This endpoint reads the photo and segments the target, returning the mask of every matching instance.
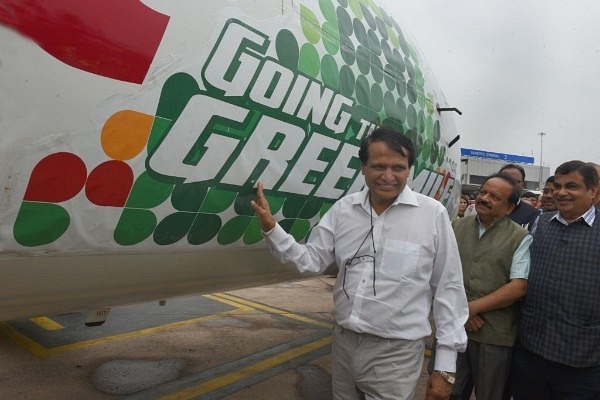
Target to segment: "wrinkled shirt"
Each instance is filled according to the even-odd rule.
[[[407,186],[389,208],[379,216],[371,209],[367,190],[349,195],[337,201],[313,229],[306,245],[299,244],[278,225],[265,235],[269,247],[282,263],[292,265],[303,273],[321,273],[334,263],[338,265],[339,271],[334,288],[334,304],[333,315],[335,322],[344,328],[360,333],[367,333],[386,338],[416,340],[430,335],[432,331],[428,318],[431,309],[436,327],[437,344],[435,370],[455,371],[456,352],[466,350],[467,338],[464,327],[468,317],[468,307],[463,284],[462,269],[456,241],[447,212],[441,203],[431,198],[414,192]]]

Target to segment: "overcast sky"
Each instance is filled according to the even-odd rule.
[[[537,166],[540,162],[541,132],[547,133],[543,138],[543,165],[550,167],[552,173],[560,163],[573,159],[600,163],[600,137],[598,123],[600,112],[600,2],[593,0],[562,1],[558,0],[486,0],[482,1],[462,0],[381,0],[408,35],[414,39],[432,69],[450,105],[459,108],[464,114],[455,121],[461,138],[460,147],[504,153],[533,156]]]

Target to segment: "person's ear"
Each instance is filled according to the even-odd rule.
[[[514,210],[515,208],[515,204],[510,203],[508,206],[506,214],[507,216],[511,214]]]

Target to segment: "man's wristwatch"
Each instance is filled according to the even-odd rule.
[[[434,372],[441,376],[446,382],[452,385],[454,384],[456,379],[455,377],[455,373],[437,370],[434,370]]]

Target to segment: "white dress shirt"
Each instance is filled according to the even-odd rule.
[[[407,186],[389,208],[379,216],[372,210],[367,190],[349,195],[337,201],[313,229],[306,245],[299,244],[278,225],[265,235],[270,248],[282,263],[292,265],[302,273],[321,273],[334,262],[340,267],[334,290],[334,305],[333,314],[335,322],[344,328],[360,333],[367,333],[386,338],[416,340],[430,335],[432,331],[428,317],[432,309],[436,329],[437,344],[435,370],[455,371],[456,352],[465,350],[467,341],[464,325],[468,317],[468,307],[463,284],[462,270],[456,241],[446,209],[437,200],[414,192]]]

